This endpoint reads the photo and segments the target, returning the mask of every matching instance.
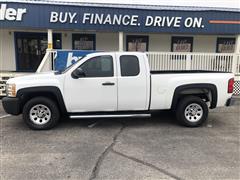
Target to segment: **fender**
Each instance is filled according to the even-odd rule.
[[[43,96],[45,95],[51,98],[53,98],[58,102],[56,102],[59,106],[60,109],[62,113],[66,114],[67,112],[65,104],[63,98],[62,94],[59,88],[54,86],[43,86],[39,87],[31,87],[20,89],[19,89],[17,93],[17,97],[19,97],[21,101],[22,106],[29,98],[30,97],[35,96],[33,97],[40,95],[38,96]]]
[[[217,102],[218,98],[217,87],[213,84],[205,83],[201,83],[199,84],[190,84],[178,86],[175,90],[174,93],[171,107],[172,109],[176,107],[179,99],[181,95],[181,92],[188,89],[207,89],[211,91],[212,95],[212,100],[210,106],[211,109],[215,108],[217,106]]]

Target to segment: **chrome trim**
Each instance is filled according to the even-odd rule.
[[[125,117],[143,117],[141,118],[146,117],[151,117],[151,114],[116,114],[112,115],[108,114],[110,115],[71,115],[70,118],[72,119],[87,118],[110,118]]]

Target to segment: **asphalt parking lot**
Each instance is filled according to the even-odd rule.
[[[149,119],[109,119],[73,120],[65,119],[54,129],[46,131],[35,131],[28,129],[23,122],[20,116],[6,116],[0,105],[1,151],[1,180],[6,179],[14,179],[18,180],[33,179],[78,179],[82,180],[95,179],[109,180],[126,179],[136,180],[147,179],[151,180],[166,179],[240,179],[240,105],[233,107],[215,110],[210,112],[208,121],[203,127],[197,128],[187,128],[179,126],[174,120],[174,116],[169,112],[162,112]]]

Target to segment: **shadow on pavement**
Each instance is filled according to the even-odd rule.
[[[102,127],[100,128],[109,127],[113,127],[118,126],[121,124],[123,124],[127,126],[136,126],[134,127],[141,126],[153,126],[153,125],[157,126],[161,126],[165,125],[170,126],[178,126],[174,113],[170,111],[163,111],[159,112],[153,113],[151,118],[95,118],[87,119],[89,118],[83,119],[78,119],[62,118],[58,128],[70,127],[75,126],[81,126],[91,128]]]

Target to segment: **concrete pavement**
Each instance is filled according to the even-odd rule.
[[[240,179],[240,144],[239,140],[240,124],[240,106],[234,106],[234,107],[219,109],[211,111],[209,115],[209,121],[203,127],[197,128],[186,128],[178,125],[174,120],[174,116],[168,112],[162,112],[149,119],[107,119],[75,120],[65,119],[54,129],[47,131],[34,131],[27,128],[23,122],[21,116],[1,117],[5,114],[0,107],[1,149],[1,179],[76,179],[86,180],[91,179],[100,179],[104,180],[111,179],[132,179],[136,180],[147,179],[151,180],[166,179]]]

